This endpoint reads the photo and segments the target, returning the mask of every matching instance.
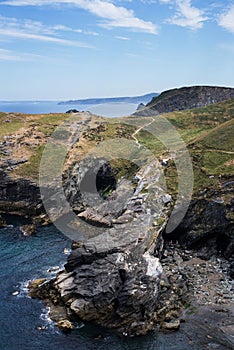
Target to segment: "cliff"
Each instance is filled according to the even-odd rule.
[[[170,90],[162,92],[159,96],[155,97],[146,105],[146,109],[137,113],[137,115],[149,115],[167,113],[175,111],[185,110],[202,107],[208,106],[208,105],[232,99],[234,98],[234,89],[232,88],[211,86],[194,86],[190,87],[184,87]]]

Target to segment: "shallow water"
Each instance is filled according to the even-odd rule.
[[[36,235],[28,237],[23,236],[19,229],[19,226],[4,228],[0,230],[0,342],[0,349],[9,350],[29,350],[34,349],[38,350],[43,349],[50,350],[77,349],[82,350],[86,349],[103,350],[175,350],[196,349],[190,346],[186,338],[180,333],[164,335],[155,331],[143,337],[133,338],[120,337],[111,332],[89,324],[87,325],[78,324],[77,329],[66,335],[60,332],[48,318],[48,311],[42,301],[30,299],[27,295],[27,284],[29,280],[44,277],[48,278],[54,275],[46,270],[53,266],[62,266],[66,260],[66,256],[63,252],[64,248],[69,248],[71,241],[56,230],[53,226],[41,228]],[[37,329],[42,326],[47,326],[44,331]],[[11,294],[19,291],[18,295]]]

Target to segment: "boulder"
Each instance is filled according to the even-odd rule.
[[[38,290],[39,286],[40,286],[47,280],[44,278],[40,278],[42,279],[36,279],[29,282],[28,287],[29,291],[29,295],[33,298],[35,297],[36,299],[38,296]]]
[[[180,327],[180,320],[173,320],[169,322],[163,322],[161,325],[161,330],[166,331],[178,331]]]
[[[69,320],[63,319],[65,320],[61,320],[56,323],[58,324],[56,324],[59,329],[65,333],[67,333],[72,332],[70,331],[74,328],[72,324]]]
[[[20,229],[24,236],[30,236],[36,232],[36,229],[35,225],[31,224],[29,225],[25,225],[20,227]]]

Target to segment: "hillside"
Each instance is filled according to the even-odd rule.
[[[215,103],[220,102],[234,98],[234,88],[221,87],[211,86],[193,86],[191,87],[184,87],[170,90],[162,92],[160,95],[152,99],[146,106],[145,114],[151,114],[156,113],[158,114],[190,109],[194,108],[198,108],[210,105]],[[140,115],[140,112],[137,114]]]
[[[234,153],[234,143],[233,139],[234,129],[234,99],[204,107],[188,110],[169,113],[163,115],[177,130],[186,144],[193,159],[194,171],[195,178],[194,183],[194,195],[200,190],[206,188],[218,189],[220,185],[220,175],[223,179],[231,177],[234,171],[233,165]],[[166,158],[169,156],[165,147],[161,144],[157,138],[152,136],[149,128],[140,132],[138,138],[140,142],[160,157]],[[168,177],[168,184],[173,192],[175,189],[177,174],[172,161],[170,166],[166,170]],[[157,120],[157,116],[150,117]]]

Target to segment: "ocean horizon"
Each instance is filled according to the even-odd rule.
[[[131,103],[125,103],[121,102],[115,103],[108,103],[93,105],[75,104],[63,105],[59,105],[60,100],[52,101],[38,101],[0,101],[0,112],[15,113],[36,114],[59,113],[64,113],[71,109],[75,109],[81,112],[84,111],[88,111],[93,114],[105,117],[118,117],[127,116],[135,112],[137,108],[137,104]]]

